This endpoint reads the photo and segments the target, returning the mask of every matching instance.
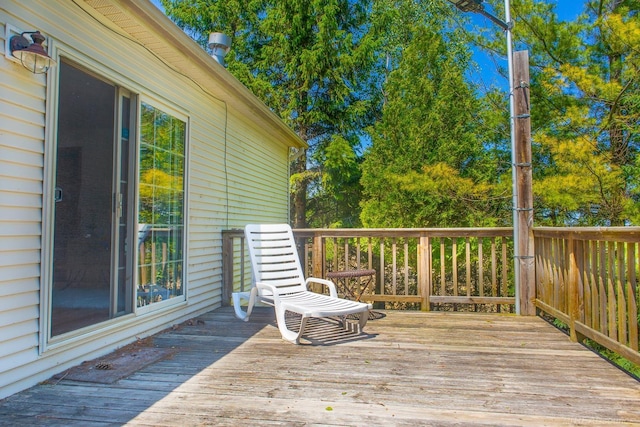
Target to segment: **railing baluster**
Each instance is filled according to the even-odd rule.
[[[501,260],[502,268],[502,291],[501,296],[505,298],[508,294],[508,288],[507,255],[507,245],[506,240],[503,236],[502,241],[502,262]]]
[[[562,251],[562,240],[555,238],[557,239],[553,239],[554,257],[554,273],[553,282],[558,284],[555,288],[553,305],[559,307],[563,312],[567,313],[566,307],[564,304],[565,283],[562,268],[562,260],[564,259]]]
[[[615,280],[614,271],[615,273],[614,264],[614,242],[608,242],[607,253],[607,291],[608,311],[609,317],[608,321],[609,325],[608,332],[609,337],[613,339],[617,339],[616,314],[616,298],[614,284]]]
[[[626,279],[624,259],[626,259],[624,242],[617,242],[616,245],[615,260],[617,268],[616,279],[617,312],[618,336],[618,341],[624,344],[628,344],[627,327],[627,307],[626,294],[623,281]]]
[[[380,295],[384,295],[385,293],[385,260],[384,262],[385,255],[385,251],[384,238],[381,238],[380,241],[380,273],[379,271],[380,277]]]
[[[566,247],[567,258],[565,266],[568,270],[567,280],[568,298],[569,327],[571,340],[575,342],[579,341],[579,337],[576,331],[575,323],[579,316],[580,311],[579,308],[578,270],[576,259],[575,242],[572,235],[570,235]]]
[[[590,279],[592,266],[591,267],[590,248],[590,241],[583,241],[582,250],[582,261],[583,269],[581,277],[582,277],[583,285],[585,289],[584,301],[585,317],[584,322],[592,327],[593,327],[593,320],[595,312],[596,311],[593,306],[594,296],[593,284]]]
[[[453,288],[453,292],[454,296],[458,296],[458,277],[457,254],[457,242],[456,238],[452,238],[452,274]]]
[[[446,258],[445,243],[445,239],[442,237],[439,238],[440,244],[440,261],[441,273],[440,277],[441,283],[441,291],[440,295],[445,297],[446,293],[446,267],[445,262]]]
[[[600,319],[601,312],[599,308],[600,292],[597,275],[598,267],[598,246],[597,241],[589,241],[590,247],[589,249],[591,257],[590,270],[590,280],[592,292],[592,304],[593,315],[591,327],[596,330],[600,330],[601,318]]]
[[[471,280],[471,252],[470,241],[469,237],[466,237],[465,242],[465,262],[466,284],[466,293],[467,297],[471,296],[472,285]]]
[[[599,257],[598,261],[600,274],[599,275],[600,301],[601,324],[600,327],[601,328],[600,332],[606,335],[608,328],[607,303],[607,294],[605,285],[607,280],[606,269],[606,242],[599,242]]]
[[[393,238],[392,239],[392,295],[397,295],[397,242],[395,237]]]
[[[498,296],[498,291],[497,268],[496,245],[496,240],[494,237],[491,241],[491,282],[492,294],[493,298]]]
[[[627,278],[627,290],[629,337],[629,347],[637,351],[639,350],[638,318],[638,310],[636,298],[637,298],[636,265],[634,261],[635,259],[636,247],[637,243],[632,242],[627,243],[628,248],[627,255],[627,267],[628,271]]]
[[[483,249],[483,245],[482,238],[478,238],[478,275],[477,281],[478,295],[482,297],[484,294],[484,268]]]
[[[344,259],[344,266],[343,270],[347,270],[351,269],[349,264],[349,240],[346,236],[343,241]]]

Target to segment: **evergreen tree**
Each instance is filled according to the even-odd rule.
[[[345,194],[334,190],[339,182],[353,186],[347,193],[358,194],[356,156],[363,128],[374,117],[375,103],[371,101],[371,67],[375,61],[373,41],[368,32],[369,1],[331,0],[266,0],[221,2],[216,0],[162,0],[168,16],[204,45],[209,31],[220,31],[232,36],[234,47],[227,58],[228,69],[279,115],[310,147],[308,153],[299,156],[291,165],[292,211],[293,226],[300,228],[308,225],[307,204],[308,198],[313,199],[314,215],[337,206]],[[329,217],[320,216],[313,225],[328,226]],[[323,161],[329,166],[325,171]]]
[[[384,89],[385,101],[382,117],[371,130],[372,143],[363,165],[363,182],[364,193],[362,218],[364,226],[377,227],[431,227],[496,225],[501,215],[498,206],[510,197],[493,197],[501,191],[495,162],[491,158],[491,145],[483,141],[482,121],[486,118],[476,94],[464,77],[470,62],[470,52],[457,34],[449,34],[450,40],[444,37],[442,10],[433,2],[430,8],[418,12],[409,20],[404,20],[402,32],[395,37],[398,66],[389,73]],[[407,14],[391,17],[403,21]],[[504,219],[509,218],[509,212],[504,212]]]
[[[365,0],[281,0],[162,0],[168,15],[205,46],[209,31],[222,31],[232,36],[234,48],[227,57],[228,69],[264,101],[310,145],[310,150],[292,163],[292,214],[294,227],[359,226],[359,216],[365,226],[486,226],[511,224],[511,178],[508,101],[503,89],[491,88],[482,93],[471,85],[470,40],[498,56],[499,71],[506,76],[504,33],[491,24],[465,32],[451,21],[470,22],[444,0]],[[640,47],[639,0],[587,0],[585,10],[575,22],[560,22],[554,12],[554,4],[547,0],[512,0],[515,49],[529,49],[531,60],[531,89],[536,223],[541,224],[619,225],[640,223],[640,162],[638,158]],[[499,17],[503,4],[498,0],[489,0]],[[370,147],[362,152],[362,141]]]

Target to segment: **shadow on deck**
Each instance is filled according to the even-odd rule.
[[[226,306],[146,340],[150,346],[173,349],[173,356],[151,363],[131,375],[110,384],[54,379],[0,401],[0,425],[21,426],[117,425],[178,426],[209,425],[407,425],[610,425],[615,423],[640,424],[640,383],[536,317],[456,313],[386,312],[384,317],[370,321],[363,336],[342,331],[334,321],[315,320],[304,345],[295,346],[281,340],[270,308],[259,308],[248,323],[234,319],[232,309]]]

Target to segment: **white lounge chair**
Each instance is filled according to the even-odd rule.
[[[309,317],[339,317],[346,328],[346,315],[359,314],[359,331],[362,332],[369,316],[370,304],[338,298],[335,284],[331,281],[319,278],[304,278],[292,230],[287,224],[274,224],[260,225],[250,224],[245,227],[245,236],[250,256],[253,275],[253,285],[250,292],[237,292],[232,294],[235,313],[238,318],[247,321],[255,303],[261,302],[274,306],[277,324],[284,339],[298,345]],[[288,311],[302,315],[299,331],[293,331],[287,328],[284,315]],[[319,283],[329,288],[329,295],[313,292],[308,289],[308,283]],[[241,300],[247,300],[248,304],[246,312],[241,309]]]

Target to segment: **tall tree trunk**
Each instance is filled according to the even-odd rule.
[[[295,160],[294,160],[291,166],[291,176],[297,175],[304,176],[298,180],[295,186],[293,186],[291,197],[291,216],[293,224],[292,225],[293,228],[306,228],[306,213],[307,191],[308,181],[306,177],[304,177],[306,171],[306,154],[303,154]]]

